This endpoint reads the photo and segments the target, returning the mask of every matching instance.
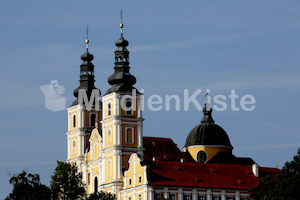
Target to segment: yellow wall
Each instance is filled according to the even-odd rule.
[[[124,189],[126,189],[139,186],[143,185],[146,179],[146,184],[147,182],[147,177],[145,177],[146,167],[147,166],[141,166],[141,161],[139,157],[138,157],[136,153],[133,153],[130,157],[128,162],[130,163],[129,166],[128,170],[124,172],[124,179],[126,176],[126,187],[124,183]],[[131,186],[129,183],[129,179],[131,179]],[[141,177],[141,181],[139,181],[139,177]],[[134,166],[135,164],[135,168]],[[135,186],[134,185],[135,182]],[[125,182],[125,179],[124,180]]]
[[[146,166],[141,166],[141,161],[137,154],[135,153],[134,153],[130,155],[129,161],[130,165],[127,171],[125,171],[123,181],[124,181],[123,188],[121,196],[123,196],[124,197],[120,198],[125,200],[124,196],[126,196],[126,200],[128,200],[128,197],[131,197],[131,199],[135,199],[138,200],[139,194],[143,200],[148,199],[148,195],[144,196],[145,194],[145,186],[146,188],[148,187],[144,184],[148,184],[147,177],[145,176],[147,168]],[[131,177],[131,185],[129,185],[129,180]],[[132,191],[131,188],[136,188]],[[141,181],[140,182],[139,177],[141,177]],[[131,191],[126,191],[128,189]],[[126,179],[126,184],[125,182]]]
[[[71,159],[73,159],[77,157],[78,153],[78,140],[77,131],[76,133],[70,134],[69,146],[70,158]],[[74,140],[75,142],[75,147],[73,144]]]
[[[105,140],[105,148],[109,148],[113,146],[114,137],[113,136],[114,128],[113,124],[109,124],[111,125],[106,125],[105,128],[105,137],[106,135]],[[109,128],[111,133],[109,137],[108,130],[109,130]]]
[[[188,151],[195,161],[197,161],[197,153],[201,150],[205,151],[207,155],[207,159],[206,163],[207,162],[213,158],[218,152],[229,151],[231,151],[231,149],[223,147],[213,147],[197,146],[190,146],[187,151]]]
[[[109,183],[113,181],[113,156],[111,155],[112,156],[107,156],[105,160],[105,173],[106,179],[105,177],[106,183]]]

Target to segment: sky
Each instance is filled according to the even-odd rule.
[[[299,103],[300,93],[300,2],[295,0],[251,0],[208,1],[202,0],[180,1],[121,1],[77,0],[69,1],[47,0],[43,1],[31,0],[24,1],[2,0],[0,4],[0,64],[2,72],[0,74],[0,186],[0,199],[4,199],[11,191],[12,187],[9,183],[10,175],[26,170],[30,173],[40,174],[42,183],[48,185],[55,168],[57,160],[63,161],[67,159],[67,110],[53,112],[45,108],[45,97],[40,87],[56,79],[65,89],[64,96],[69,107],[74,100],[73,91],[79,84],[80,56],[85,52],[86,26],[89,25],[89,50],[94,56],[96,86],[104,95],[109,86],[107,78],[113,73],[115,42],[120,36],[120,9],[124,10],[124,36],[129,42],[131,72],[137,79],[136,88],[144,91],[146,101],[153,94],[163,97],[163,105],[161,111],[153,111],[146,106],[144,113],[144,136],[165,137],[172,138],[181,150],[184,145],[186,138],[191,129],[200,123],[203,114],[192,103],[186,111],[183,105],[184,91],[188,90],[190,95],[201,88],[197,99],[203,106],[205,102],[205,90],[209,88],[212,100],[216,95],[225,95],[228,108],[224,111],[214,110],[212,114],[216,124],[220,125],[227,133],[234,148],[233,154],[242,157],[250,157],[261,166],[281,168],[286,161],[292,160],[300,145],[299,123],[300,107]],[[251,111],[233,111],[230,99],[231,90],[235,90],[237,97],[235,105],[240,108],[240,99],[245,95],[252,95],[255,99],[255,109]],[[165,95],[178,95],[180,99],[180,109],[176,111],[174,102],[166,112],[165,105]]]

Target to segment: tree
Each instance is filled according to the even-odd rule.
[[[51,186],[50,184],[53,199],[74,200],[79,198],[83,198],[85,191],[82,181],[82,174],[78,172],[78,170],[76,164],[70,164],[65,162],[59,161],[57,161],[57,166],[55,170],[54,175],[51,176]]]
[[[102,192],[103,191],[99,192],[89,195],[90,196],[86,199],[89,200],[113,200],[115,199],[115,195],[114,195],[110,193]]]
[[[294,200],[298,200],[300,196],[300,149],[298,149],[298,153],[295,155],[293,160],[285,163],[284,167],[282,169],[278,174],[274,175],[270,175],[260,180],[257,186],[253,188],[249,191],[251,199],[258,200],[277,200],[285,199]]]
[[[30,174],[32,173],[27,174],[27,172],[23,170],[20,174],[15,175],[10,178],[9,183],[13,185],[13,189],[11,193],[4,199],[7,200],[24,200],[22,199],[31,200],[41,199],[46,200],[50,200],[51,194],[51,193],[50,189],[46,186],[40,183],[40,176],[37,174]]]

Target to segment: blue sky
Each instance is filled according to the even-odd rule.
[[[9,183],[9,174],[18,173],[25,169],[32,173],[40,174],[43,183],[49,185],[50,176],[53,172],[56,165],[56,160],[66,160],[67,156],[66,147],[67,111],[51,112],[45,108],[45,100],[39,86],[49,84],[51,80],[57,79],[60,85],[64,86],[68,106],[74,101],[73,90],[78,86],[80,57],[85,52],[85,28],[89,25],[90,52],[94,55],[96,86],[104,93],[110,87],[106,79],[113,73],[115,42],[120,36],[119,25],[120,21],[119,14],[121,7],[124,12],[124,36],[129,42],[131,72],[137,79],[136,88],[145,90],[145,99],[154,93],[162,96],[176,94],[183,98],[183,89],[188,89],[191,93],[199,89],[210,89],[212,97],[219,94],[228,96],[233,88],[240,97],[249,93],[256,98],[256,109],[252,112],[227,110],[222,112],[213,111],[214,121],[226,130],[234,147],[233,153],[238,156],[250,157],[262,166],[275,167],[278,160],[280,168],[295,155],[300,145],[299,122],[300,107],[299,102],[300,92],[300,5],[299,1],[274,0],[222,1],[139,1],[135,0],[129,1],[60,1],[56,0],[46,1],[29,0],[25,1],[0,1],[0,63],[2,72],[0,76],[0,120],[0,161],[0,199],[5,198],[11,190]],[[170,137],[182,148],[189,131],[200,122],[203,114],[191,106],[188,111],[175,111],[174,106],[168,111],[153,112],[148,109],[144,110],[144,136]],[[205,100],[203,91],[197,98],[203,105]]]

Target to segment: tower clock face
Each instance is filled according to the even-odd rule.
[[[202,150],[198,152],[197,157],[197,161],[200,163],[205,163],[207,159],[207,155],[205,151]]]

